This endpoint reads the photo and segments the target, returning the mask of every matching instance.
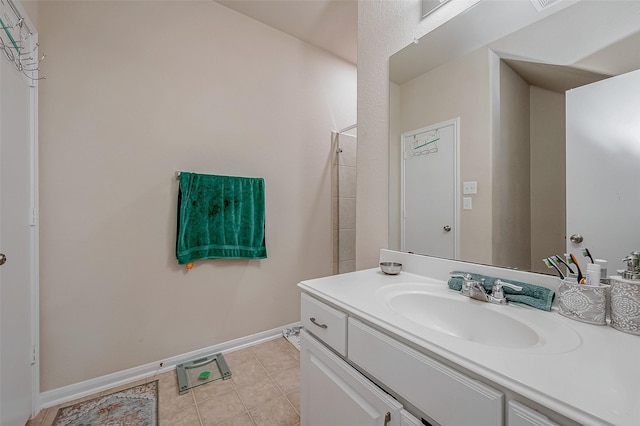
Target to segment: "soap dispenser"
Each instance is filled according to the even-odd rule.
[[[619,275],[612,277],[610,281],[611,289],[611,321],[610,325],[617,330],[636,335],[640,335],[640,251],[634,251],[622,260],[626,265],[626,269],[618,270]]]
[[[622,262],[626,262],[626,269],[618,271],[624,279],[635,280],[640,280],[640,251],[634,251],[629,255],[622,260]]]

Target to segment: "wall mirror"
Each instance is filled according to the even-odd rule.
[[[455,173],[457,223],[435,223],[423,220],[425,226],[435,226],[441,232],[449,232],[457,245],[451,255],[439,253],[437,247],[403,248],[416,253],[458,258],[462,260],[551,274],[541,258],[570,251],[581,257],[579,248],[588,247],[597,257],[608,258],[611,270],[621,268],[619,260],[636,247],[623,244],[606,248],[600,235],[612,236],[614,241],[633,230],[635,241],[640,245],[640,231],[625,219],[614,216],[615,205],[599,206],[597,224],[577,231],[567,219],[568,182],[567,173],[570,161],[577,161],[578,155],[567,151],[566,93],[640,69],[640,1],[578,1],[558,0],[542,8],[526,0],[517,1],[485,0],[390,57],[390,156],[389,243],[391,249],[400,250],[404,232],[416,232],[403,229],[405,197],[421,197],[414,190],[428,185],[409,185],[411,193],[403,194],[405,174],[403,163],[426,139],[412,147],[407,144],[407,136],[452,120],[459,120],[459,168]],[[596,168],[606,174],[608,182],[629,181],[629,173],[618,175],[617,161],[627,157],[627,169],[640,164],[640,153],[620,151]],[[568,238],[575,233],[583,234],[584,242],[574,244]],[[438,152],[421,156],[421,161],[437,161]],[[608,188],[593,188],[593,192],[615,192]],[[441,204],[431,198],[428,204],[435,209]],[[598,152],[588,151],[591,159],[599,157]],[[571,185],[582,177],[578,174]]]

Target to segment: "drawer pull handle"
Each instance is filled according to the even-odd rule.
[[[387,412],[385,416],[384,422],[384,426],[388,426],[390,424],[391,420],[391,413],[389,412]]]
[[[311,317],[310,320],[312,323],[319,327],[325,329],[329,327],[325,324],[319,324],[314,317]]]

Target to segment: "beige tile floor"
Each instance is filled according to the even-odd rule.
[[[175,370],[83,398],[85,400],[150,381],[159,380],[159,426],[295,426],[300,424],[299,407],[299,351],[284,338],[279,338],[234,352],[224,354],[232,373],[232,380],[212,382],[194,389],[184,395],[179,395]],[[51,426],[59,408],[71,405],[78,400],[44,410],[34,419],[28,422],[26,426]]]

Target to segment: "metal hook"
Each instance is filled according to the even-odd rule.
[[[31,71],[29,70],[23,70],[22,73],[23,75],[33,81],[44,80],[46,80],[46,76],[38,77],[34,77],[28,74],[27,72]]]
[[[32,47],[31,51],[20,54],[22,55],[31,55],[36,52],[39,46],[39,43],[35,43],[33,49]],[[26,41],[26,38],[25,40],[22,41]]]

